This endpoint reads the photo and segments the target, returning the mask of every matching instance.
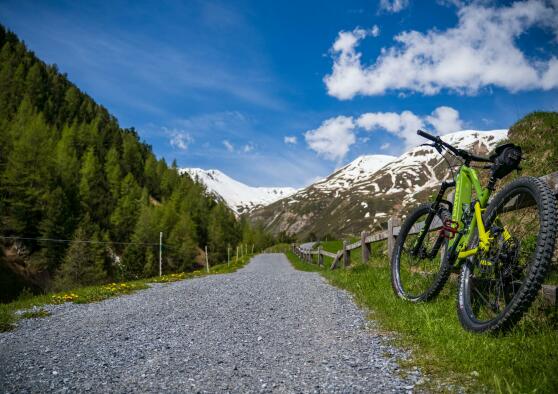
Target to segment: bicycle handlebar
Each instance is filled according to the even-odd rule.
[[[492,162],[492,160],[488,158],[474,155],[462,149],[456,148],[442,140],[440,137],[433,135],[422,130],[417,130],[417,134],[427,139],[432,141],[436,144],[444,147],[450,151],[455,155],[463,158],[467,162],[473,161],[480,162]]]

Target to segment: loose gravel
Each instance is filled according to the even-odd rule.
[[[405,353],[387,344],[385,338],[367,324],[364,312],[357,307],[348,293],[330,286],[319,274],[295,271],[282,253],[258,255],[244,268],[232,274],[210,276],[155,286],[147,290],[97,303],[81,305],[69,304],[46,307],[53,314],[46,318],[20,320],[16,331],[0,334],[0,392],[161,392],[339,392],[409,392],[421,376],[417,370],[400,374],[397,359],[406,357]]]

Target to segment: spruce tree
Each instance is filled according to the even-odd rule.
[[[43,198],[47,195],[52,174],[51,145],[50,130],[44,122],[42,116],[29,112],[24,109],[18,115],[11,135],[17,135],[13,142],[13,148],[9,155],[6,169],[3,174],[2,192],[5,197],[5,201],[8,218],[7,222],[10,231],[32,238],[38,234],[37,227],[41,219]],[[25,120],[22,116],[30,117]],[[25,101],[21,107],[26,106]]]
[[[69,202],[64,192],[61,187],[57,187],[47,195],[44,201],[45,207],[42,221],[40,222],[39,227],[42,238],[53,239],[67,239],[71,236],[74,224],[74,220],[75,216],[71,215],[70,206]],[[62,261],[67,245],[62,242],[48,241],[43,243],[42,253],[46,261],[48,270],[53,273]]]
[[[147,188],[152,191],[153,197],[160,199],[160,179],[157,172],[157,161],[153,155],[149,155],[145,162],[144,175],[144,181]]]
[[[30,68],[27,74],[25,82],[25,92],[26,96],[30,98],[32,103],[35,108],[39,110],[43,110],[45,106],[47,100],[47,96],[48,90],[45,72],[44,67],[36,61]]]
[[[105,223],[108,215],[106,201],[105,178],[101,166],[93,148],[89,148],[83,157],[82,162],[82,166],[80,172],[81,177],[79,187],[79,193],[83,209],[87,212],[94,221],[98,223]]]
[[[114,200],[118,199],[120,195],[120,184],[122,173],[121,169],[119,156],[118,151],[114,145],[109,150],[107,154],[104,169],[108,183],[108,187],[112,195]]]
[[[169,249],[165,251],[167,258],[167,269],[182,271],[187,271],[191,269],[194,263],[197,252],[195,237],[195,224],[186,212],[182,212],[179,217],[177,222],[167,237],[166,242],[170,247]]]
[[[211,211],[208,226],[208,242],[210,250],[210,255],[213,260],[221,262],[226,258],[226,249],[229,245],[234,243],[234,238],[232,235],[234,231],[236,222],[234,215],[230,211],[223,203],[218,203]]]
[[[139,212],[140,202],[142,191],[138,184],[136,182],[132,174],[127,174],[122,183],[119,200],[116,207],[111,216],[110,220],[112,227],[113,241],[123,242],[129,239],[129,237],[133,231]]]
[[[61,182],[68,195],[72,196],[73,199],[76,196],[80,177],[80,165],[75,146],[74,135],[74,129],[67,125],[65,125],[62,130],[61,138],[57,142],[55,154],[56,160],[56,169]]]
[[[124,251],[122,258],[122,270],[125,278],[130,279],[139,278],[144,274],[146,251],[154,246],[148,244],[157,244],[159,237],[160,226],[157,219],[158,217],[157,208],[145,204],[140,207],[140,213],[135,225],[131,240],[133,244],[128,245]]]
[[[80,223],[74,235],[74,240],[71,242],[62,264],[57,272],[55,284],[58,289],[66,289],[77,286],[89,285],[99,283],[106,278],[106,273],[104,270],[104,257],[98,245],[82,241],[99,241],[99,235],[98,228],[95,224],[91,222],[89,215],[86,215]]]

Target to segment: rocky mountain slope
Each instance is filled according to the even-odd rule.
[[[255,208],[264,206],[291,195],[296,192],[296,189],[288,187],[252,187],[238,181],[230,177],[218,170],[205,170],[198,168],[186,168],[179,170],[183,173],[187,173],[195,180],[205,185],[208,191],[217,198],[221,199],[238,215],[249,212]]]
[[[365,229],[376,229],[381,227],[392,213],[399,213],[427,199],[430,194],[439,187],[440,182],[451,174],[447,164],[434,148],[426,146],[418,146],[406,152],[399,157],[381,156],[365,156],[361,157],[322,180],[285,198],[266,206],[253,210],[250,215],[251,220],[263,222],[268,229],[275,233],[285,231],[303,238],[313,233],[319,236],[356,234]],[[479,131],[467,130],[443,136],[444,140],[457,147],[473,151],[478,154],[486,154],[507,137],[507,130]]]

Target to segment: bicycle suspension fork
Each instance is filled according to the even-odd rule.
[[[422,245],[430,227],[439,209],[440,203],[444,202],[447,203],[451,211],[452,207],[452,203],[448,201],[443,198],[445,193],[448,188],[455,187],[456,183],[453,179],[452,181],[443,181],[439,191],[430,209],[430,211],[425,221],[422,229],[420,230],[419,235],[410,254],[417,255],[421,252]],[[442,235],[437,240],[434,246],[432,251],[428,253],[428,257],[431,258],[436,255],[443,242],[444,238]]]

